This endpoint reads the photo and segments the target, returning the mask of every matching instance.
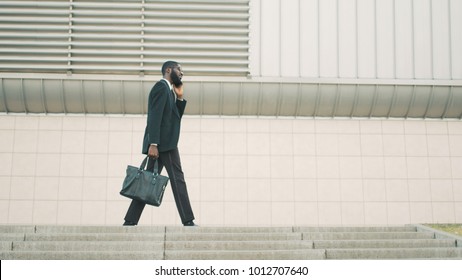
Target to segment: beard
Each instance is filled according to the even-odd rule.
[[[172,71],[171,74],[172,83],[177,87],[181,86],[183,84],[180,77],[179,77],[175,71]]]

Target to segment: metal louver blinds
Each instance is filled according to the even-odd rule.
[[[176,60],[182,63],[187,75],[224,76],[244,76],[248,75],[249,37],[249,0],[219,1],[207,0],[189,1],[169,0],[81,1],[77,0],[59,1],[14,1],[0,1],[0,72],[22,72],[142,75],[158,74],[162,63],[167,60]]]

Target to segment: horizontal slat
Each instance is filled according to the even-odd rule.
[[[176,26],[203,26],[208,27],[212,26],[217,27],[234,27],[239,26],[244,27],[248,26],[248,20],[227,20],[200,18],[192,20],[193,19],[174,19],[170,18],[162,19],[163,18],[156,19],[144,18],[146,19],[138,18],[122,18],[118,17],[98,18],[82,18],[74,17],[70,18],[65,16],[60,17],[42,16],[44,17],[30,16],[2,16],[2,22],[18,22],[23,23],[25,22],[29,24],[34,23],[56,23],[69,24],[69,22],[76,23],[107,24],[114,24],[118,25],[129,24],[136,24],[141,26],[142,23],[146,24]]]
[[[116,31],[113,26],[82,25],[75,25],[71,26],[67,25],[46,25],[42,24],[38,25],[30,25],[29,23],[19,24],[4,24],[0,23],[0,30],[20,32],[26,31],[30,32],[31,30],[43,32],[55,31],[58,32],[79,32],[83,31],[88,32],[113,32],[111,33],[120,32],[130,32],[139,33],[143,32],[148,33],[160,33],[179,34],[183,33],[192,34],[217,34],[226,35],[231,34],[248,36],[249,28],[219,28],[209,27],[198,29],[194,27],[188,27],[188,26],[172,28],[165,26],[158,27],[150,26],[118,26]]]
[[[217,2],[216,0],[156,0],[156,3],[177,4],[186,4],[190,3],[201,4],[228,5],[244,5],[249,3],[249,0],[233,0]],[[74,6],[97,7],[124,7],[141,6],[144,4],[135,1],[127,2],[101,1],[97,2],[87,1],[85,2],[72,2],[71,4]],[[37,1],[2,1],[0,6],[37,6]],[[68,6],[70,2],[48,1],[40,1],[40,6],[49,7],[57,7]],[[154,5],[149,3],[143,5]]]
[[[31,16],[27,17],[26,16],[22,17],[23,16],[3,16],[2,14],[2,21],[5,22],[17,22],[31,24],[31,22],[44,23],[57,23],[68,24],[69,22],[69,18],[68,16],[56,17],[49,17],[51,16],[45,17],[36,17]]]
[[[21,49],[17,48],[4,48],[0,47],[0,54],[29,54],[33,53],[38,54],[53,54],[60,55],[64,54],[87,55],[112,56],[116,55],[131,56],[139,56],[143,55],[148,56],[159,56],[159,52],[150,50],[106,50],[102,55],[100,49],[70,49],[63,48],[59,49],[41,48],[38,49],[26,48]],[[238,58],[247,58],[248,54],[245,52],[215,52],[209,51],[205,52],[201,51],[197,51],[185,54],[185,53],[171,51],[169,52],[163,52],[161,56],[180,57],[210,57],[217,58],[221,57],[225,58],[225,57],[229,58],[233,57]]]
[[[120,9],[122,10],[86,10],[72,9],[72,18],[80,16],[94,16],[94,18],[105,17],[122,17],[126,18],[130,17],[135,18],[141,18],[141,16],[148,16],[158,18],[175,18],[202,19],[206,18],[221,19],[223,18],[228,19],[248,19],[248,13],[227,13],[212,11],[190,12],[187,10],[175,12],[169,11],[152,11],[132,10]],[[6,15],[21,15],[28,14],[40,16],[48,15],[59,16],[69,16],[69,9],[63,9],[60,10],[56,9],[2,9],[0,13],[2,17]]]
[[[31,62],[39,62],[45,60],[51,62],[65,62],[69,61],[76,62],[87,62],[96,63],[100,62],[113,64],[122,63],[162,63],[165,61],[162,59],[151,59],[131,58],[109,57],[104,58],[102,57],[70,57],[70,58],[63,56],[44,57],[30,56],[0,56],[0,60],[3,61]],[[209,60],[205,60],[183,59],[182,64],[192,63],[196,64],[217,65],[234,65],[245,64],[249,62],[246,59],[241,61],[234,59],[232,61],[222,60],[222,61],[215,59]]]
[[[159,72],[160,67],[148,67],[144,66],[140,67],[130,66],[124,66],[118,65],[117,67],[108,65],[46,65],[40,64],[28,65],[29,67],[25,67],[21,65],[11,64],[3,64],[7,67],[13,69],[25,69],[56,70],[101,70],[118,72],[123,71],[146,71]],[[243,73],[248,71],[248,69],[243,67],[239,68],[218,67],[214,67],[213,70],[215,72],[222,72]],[[201,72],[209,72],[210,68],[191,67],[189,66],[185,68],[187,69],[188,73]],[[185,65],[185,63],[182,64]]]
[[[20,38],[26,40],[29,38],[67,38],[71,36],[73,35],[62,32],[62,33],[47,32],[35,33],[28,33],[24,32],[20,33],[14,32],[0,32],[0,39],[3,38]]]
[[[153,43],[145,42],[141,44],[137,42],[122,42],[117,44],[117,46],[114,46],[114,42],[77,42],[73,41],[69,42],[65,41],[34,41],[7,40],[1,41],[2,45],[15,45],[20,46],[24,44],[27,44],[31,46],[67,46],[78,47],[113,48],[115,47],[120,48],[127,48],[131,47],[136,48],[142,48],[140,47],[150,48],[169,49],[170,52],[173,49],[180,50],[184,49],[189,50],[193,49],[210,50],[247,50],[248,46],[247,44],[239,44],[235,45],[231,44],[226,45],[218,44],[205,43],[188,45],[180,45],[169,43]]]
[[[42,33],[40,38],[63,38],[86,39],[97,39],[102,40],[107,39],[111,39],[111,42],[122,40],[137,40],[143,39],[147,40],[164,41],[173,41],[212,42],[230,42],[234,43],[239,42],[248,42],[248,37],[228,36],[206,36],[188,35],[184,35],[180,37],[172,35],[158,35],[124,34],[102,34],[82,33],[78,34],[74,33],[73,34],[59,33]],[[0,40],[2,37],[13,38],[37,38],[37,33],[20,33],[22,34],[11,32],[0,32]]]
[[[69,29],[69,25],[54,25],[48,24],[32,25],[28,22],[24,22],[21,24],[13,24],[1,23],[0,21],[0,30],[14,30],[20,32],[24,30],[36,30],[41,32],[44,31],[54,30],[58,31],[67,32]]]
[[[22,15],[26,14],[43,15],[57,15],[68,16],[69,14],[69,10],[68,8],[58,9],[43,9],[31,8],[33,9],[25,8],[18,9],[16,8],[3,8],[0,12],[2,16],[2,17],[6,15]]]
[[[1,1],[0,3],[0,7],[9,7],[7,6],[18,7],[37,6],[37,1]],[[40,1],[40,6],[43,7],[67,7],[69,6],[69,2],[49,1]]]
[[[108,18],[99,18],[95,19],[89,18],[73,18],[72,21],[76,23],[108,24],[139,24],[144,23],[145,25],[176,26],[195,26],[208,27],[212,26],[217,27],[248,27],[248,21],[212,20],[195,20],[173,19],[147,19],[143,20],[139,19]]]
[[[58,54],[56,55],[63,54],[67,54],[68,50],[64,48],[58,49],[53,49],[49,48],[43,49],[21,48],[4,48],[0,47],[0,54],[10,54],[8,53],[15,54],[22,53],[26,54],[30,54],[33,52],[37,54],[46,54],[44,53],[53,54]]]
[[[197,6],[206,5],[221,6],[225,7],[234,6],[247,6],[250,0],[217,0],[157,0],[155,1],[150,1],[143,4],[141,3],[136,3],[136,5],[143,6],[168,5],[173,5],[181,7],[185,5],[189,5],[193,4]],[[72,3],[73,6],[82,7],[89,7],[93,8],[102,7],[102,8],[109,7],[128,7],[132,6],[130,1],[130,5],[126,2],[116,3],[113,1],[99,1],[97,2],[87,1],[85,2],[76,2]]]

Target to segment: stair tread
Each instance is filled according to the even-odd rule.
[[[456,244],[454,239],[389,239],[387,240],[381,239],[377,240],[314,240],[313,243],[315,248],[323,248],[327,249],[336,248],[340,249],[355,248],[359,249],[362,248],[388,248],[392,247],[403,248],[428,247],[455,247]]]
[[[313,232],[309,233],[303,232],[303,239],[310,240],[323,240],[346,239],[383,239],[410,239],[408,238],[417,239],[425,239],[434,238],[434,233],[428,232]]]
[[[458,248],[452,247],[454,248],[375,248],[339,249],[326,249],[326,254],[328,259],[407,259],[435,258],[437,259],[441,258],[462,259],[462,248]]]
[[[5,260],[69,260],[129,260],[127,259],[134,260],[138,259],[141,260],[145,259],[148,260],[162,260],[164,257],[162,252],[132,251],[10,251],[6,252],[0,252],[0,259]]]
[[[192,251],[165,251],[165,260],[198,259],[205,260],[220,259],[224,260],[231,259],[238,259],[242,260],[251,259],[260,259],[258,260],[270,259],[274,260],[281,259],[291,260],[307,259],[325,259],[325,250],[320,250],[311,249],[307,250],[279,250],[257,251],[247,251],[243,250],[239,251]]]
[[[388,226],[390,227],[382,226],[368,226],[348,227],[350,226],[342,227],[343,226],[335,227],[324,227],[294,227],[294,232],[351,232],[416,232],[417,230],[415,226]]]
[[[111,251],[115,250],[122,251],[138,251],[159,250],[163,250],[164,246],[164,242],[160,241],[87,241],[25,241],[21,242],[13,242],[12,247],[13,251],[28,251],[32,250],[35,251],[41,250],[40,251],[92,251],[96,250],[105,251]]]

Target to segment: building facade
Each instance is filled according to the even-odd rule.
[[[383,225],[417,223],[461,223],[462,216],[462,0],[235,0],[165,1],[161,0],[91,1],[0,1],[0,224],[63,224],[120,225],[130,201],[119,194],[127,165],[139,165],[142,159],[141,146],[146,119],[146,101],[150,88],[160,77],[160,66],[166,60],[178,60],[185,72],[185,96],[189,103],[182,124],[180,151],[194,211],[199,224],[218,226]],[[139,225],[180,225],[171,190],[167,189],[162,207],[146,207]]]

